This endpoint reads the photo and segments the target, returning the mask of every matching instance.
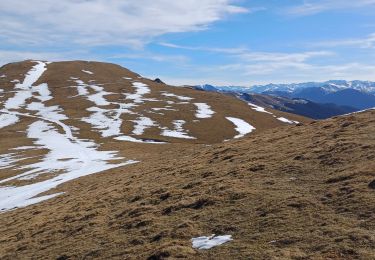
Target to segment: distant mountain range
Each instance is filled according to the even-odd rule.
[[[286,104],[282,106],[269,104],[271,106],[282,111],[291,104],[295,113],[317,119],[325,118],[346,113],[375,107],[375,82],[365,81],[354,81],[332,80],[325,82],[314,82],[286,84],[278,84],[258,85],[250,87],[232,86],[221,86],[203,85],[195,87],[202,90],[228,93],[232,93],[245,100],[247,96],[242,94],[259,94],[282,98],[275,103],[280,103],[281,101]],[[298,100],[304,99],[307,102],[301,103],[295,102],[296,98]],[[295,104],[299,104],[297,107]]]
[[[353,89],[364,93],[375,94],[375,82],[367,81],[356,81],[334,80],[330,80],[332,81],[320,82],[294,83],[290,84],[278,84],[258,85],[252,86],[251,89],[254,92],[258,93],[278,91],[282,92],[293,93],[300,91],[304,89],[313,88],[322,88],[325,92],[330,93],[336,92],[347,89]]]
[[[315,119],[324,119],[339,115],[351,113],[357,111],[355,108],[346,106],[341,106],[333,104],[322,104],[303,99],[292,99],[284,97],[267,95],[259,94],[254,94],[244,93],[237,97],[244,100],[262,107],[269,107],[281,111],[300,115]]]

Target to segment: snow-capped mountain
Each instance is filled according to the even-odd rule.
[[[361,110],[375,107],[375,82],[367,81],[358,81],[332,80],[325,82],[314,82],[285,84],[279,84],[257,85],[250,87],[226,86],[218,86],[206,85],[196,86],[197,89],[227,93],[253,93],[284,97],[292,99],[305,99],[316,103],[327,104],[334,104],[337,106],[351,107],[357,110]],[[346,111],[346,108],[342,109],[340,107],[339,111]]]
[[[320,88],[328,92],[335,92],[346,89],[352,89],[371,94],[375,94],[375,82],[367,81],[361,81],[357,80],[355,81],[335,80],[331,80],[326,82],[310,82],[302,83],[282,84],[278,84],[258,85],[252,86],[249,90],[256,93],[273,92],[277,91],[284,92],[292,93],[303,89],[310,88]]]

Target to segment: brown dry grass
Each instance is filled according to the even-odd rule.
[[[294,126],[272,129],[237,141],[209,146],[197,144],[173,144],[162,146],[136,145],[131,149],[115,143],[107,143],[125,154],[130,150],[142,159],[141,163],[82,178],[59,187],[66,194],[39,204],[0,215],[0,259],[162,259],[166,258],[205,259],[375,259],[375,243],[375,191],[368,186],[375,177],[375,110],[364,113],[312,123],[304,126]],[[192,250],[190,239],[195,236],[214,234],[233,234],[234,241],[207,251]]]

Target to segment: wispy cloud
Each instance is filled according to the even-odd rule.
[[[67,57],[71,57],[71,53],[66,53],[46,52],[42,52],[22,51],[18,51],[0,50],[0,66],[11,62],[25,60],[27,59],[42,60],[54,61],[61,60],[65,59]]]
[[[149,52],[142,52],[138,53],[128,53],[118,54],[111,56],[106,57],[111,60],[121,59],[125,59],[146,60],[150,60],[158,62],[164,62],[177,63],[181,65],[182,63],[186,63],[190,61],[190,58],[186,56],[182,55],[165,55]]]
[[[252,84],[261,84],[275,82],[286,83],[306,81],[318,81],[334,79],[367,79],[374,80],[375,65],[356,62],[349,63],[332,64],[327,59],[334,58],[337,54],[331,51],[323,50],[299,52],[264,52],[252,51],[246,48],[222,48],[195,46],[184,46],[167,43],[163,43],[163,46],[194,51],[206,51],[219,53],[230,58],[232,62],[220,65],[206,66],[200,68],[196,68],[196,74],[201,75],[208,75],[206,81],[199,78],[187,82],[195,82],[196,84],[209,83],[215,83],[221,85],[229,84],[227,80],[220,75],[234,75],[231,84],[243,85],[248,86]],[[373,43],[372,35],[363,40],[355,40],[326,44],[326,45],[346,44],[350,45],[359,44],[369,47],[369,43]],[[178,83],[183,84],[177,79],[168,79],[174,83]]]
[[[318,47],[337,47],[344,46],[349,47],[366,48],[371,49],[375,48],[375,33],[373,33],[363,38],[344,39],[338,40],[329,41],[314,43],[313,46]]]
[[[25,44],[33,44],[39,46],[45,44],[57,44],[66,43],[82,45],[109,45],[120,44],[135,47],[139,47],[153,38],[164,34],[204,30],[211,24],[224,18],[228,15],[248,12],[249,10],[234,4],[232,0],[187,0],[181,1],[159,0],[73,0],[63,0],[59,1],[49,0],[13,0],[11,1],[0,1],[0,39],[4,42],[20,45]]]
[[[195,46],[191,46],[177,45],[172,43],[162,42],[158,44],[165,47],[167,47],[176,49],[189,50],[194,51],[213,52],[221,53],[226,54],[242,54],[247,52],[248,50],[247,48],[243,47],[227,48],[209,47]]]
[[[375,6],[375,0],[313,0],[315,1],[310,0],[306,0],[302,5],[298,5],[290,7],[286,9],[286,13],[292,15],[304,16],[305,15],[310,15],[331,10],[341,10],[357,8],[361,8],[371,6]]]

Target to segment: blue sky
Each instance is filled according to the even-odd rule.
[[[168,83],[179,85],[190,84],[244,85],[314,81],[322,81],[331,79],[364,80],[375,80],[375,0],[305,0],[247,0],[186,0],[182,1],[162,0],[33,0],[0,0],[0,64],[26,59],[63,60],[73,60],[77,59],[105,61],[117,63],[148,77],[159,77]]]

